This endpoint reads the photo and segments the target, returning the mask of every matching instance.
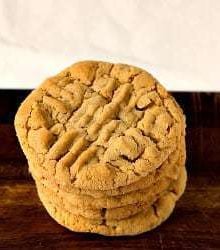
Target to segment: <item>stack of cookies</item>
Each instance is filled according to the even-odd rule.
[[[29,169],[35,181],[39,197],[49,214],[60,224],[74,231],[98,233],[105,235],[135,235],[153,229],[167,219],[173,210],[176,202],[184,192],[186,181],[185,158],[185,119],[182,111],[172,96],[148,73],[142,69],[127,65],[92,61],[85,61],[74,64],[57,75],[48,79],[28,96],[19,108],[15,120],[15,127],[20,143],[29,163]]]

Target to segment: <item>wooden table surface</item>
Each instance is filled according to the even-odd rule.
[[[187,116],[187,153],[188,185],[185,193],[178,203],[174,212],[166,222],[153,231],[133,237],[105,237],[94,234],[73,233],[57,224],[54,220],[50,218],[38,199],[34,183],[28,172],[27,163],[18,143],[13,125],[14,115],[20,103],[30,91],[6,91],[0,90],[0,97],[0,249],[96,249],[115,249],[119,250],[132,249],[196,249],[204,250],[211,249],[220,249],[220,94],[206,93],[173,93],[182,106]]]

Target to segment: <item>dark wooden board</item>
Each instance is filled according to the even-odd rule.
[[[119,250],[132,249],[201,249],[220,249],[220,93],[174,93],[174,95],[185,111],[187,118],[187,167],[189,180],[186,191],[171,217],[163,224],[153,231],[134,237],[105,237],[93,234],[73,233],[57,224],[54,220],[50,218],[38,199],[34,183],[28,172],[27,163],[18,143],[13,126],[14,115],[20,103],[30,91],[10,91],[0,90],[0,97],[0,249],[97,249],[115,249]]]

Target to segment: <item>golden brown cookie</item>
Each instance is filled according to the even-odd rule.
[[[152,204],[162,195],[169,190],[172,190],[179,176],[183,166],[178,168],[178,176],[170,178],[167,177],[162,179],[148,188],[140,192],[139,190],[135,191],[135,196],[133,191],[131,194],[134,195],[134,203],[127,205],[121,203],[122,196],[115,196],[116,199],[118,199],[118,207],[110,208],[110,209],[105,207],[101,208],[97,208],[96,204],[100,200],[93,198],[93,204],[85,205],[78,207],[79,202],[77,201],[75,195],[67,198],[65,193],[56,192],[48,187],[40,183],[37,184],[37,188],[40,193],[48,200],[52,200],[54,204],[58,206],[62,204],[65,209],[75,215],[80,215],[86,218],[91,219],[103,219],[103,217],[108,220],[119,220],[124,219],[133,215],[145,209],[145,210]],[[139,201],[136,197],[138,197]]]
[[[178,145],[178,150],[176,150],[169,155],[168,159],[161,164],[161,166],[151,172],[146,176],[140,179],[140,180],[129,185],[120,187],[116,189],[106,190],[92,190],[86,189],[72,188],[71,190],[65,189],[65,187],[57,185],[56,180],[51,176],[47,176],[48,171],[43,171],[43,168],[39,166],[32,166],[30,162],[29,168],[34,178],[37,182],[42,182],[51,189],[60,189],[68,193],[72,193],[80,195],[89,195],[96,198],[99,198],[107,196],[111,196],[122,195],[130,192],[147,188],[155,182],[159,181],[161,178],[166,177],[175,178],[179,167],[185,165],[185,149],[183,144]]]
[[[44,196],[43,193],[39,192],[40,199],[50,215],[60,224],[68,228],[73,231],[82,232],[88,232],[95,233],[112,236],[127,235],[134,235],[142,233],[150,230],[156,227],[169,217],[173,210],[176,202],[184,191],[187,177],[185,167],[181,168],[181,172],[180,176],[173,187],[173,189],[168,191],[164,194],[155,202],[147,209],[140,212],[128,218],[120,220],[96,219],[88,219],[82,216],[75,215],[65,209],[63,204],[57,205],[51,200]]]
[[[145,202],[147,202],[148,196],[154,195],[157,191],[159,191],[167,189],[172,179],[165,177],[167,178],[163,178],[157,182],[154,183],[150,186],[148,188],[130,192],[126,194],[114,196],[107,196],[100,198],[95,199],[95,198],[88,195],[79,195],[72,193],[66,193],[59,189],[53,190],[54,195],[57,196],[63,197],[63,199],[72,204],[76,207],[80,208],[93,209],[99,209],[106,208],[110,209],[128,205],[136,203]],[[49,190],[48,186],[41,184],[43,183],[36,182],[37,188],[44,191]]]
[[[35,179],[38,187],[42,189],[41,185],[45,186],[44,190],[47,189],[51,190],[57,195],[61,196],[65,200],[70,202],[76,207],[80,209],[86,208],[87,209],[97,209],[108,208],[110,209],[123,206],[129,205],[135,203],[142,203],[147,202],[148,196],[154,196],[154,193],[165,189],[169,186],[171,181],[177,179],[181,167],[183,167],[185,163],[183,156],[183,149],[179,151],[179,157],[176,163],[172,165],[167,164],[161,173],[164,173],[157,178],[152,179],[152,183],[147,185],[139,189],[124,193],[113,196],[109,196],[103,195],[96,198],[92,195],[86,193],[66,192],[61,189],[55,185],[51,185],[50,180],[44,179],[39,180]],[[164,170],[168,169],[168,171]]]
[[[54,176],[57,184],[70,190],[76,188],[95,190],[107,190],[125,186],[138,181],[160,166],[175,149],[181,138],[184,134],[185,124],[184,116],[180,108],[173,98],[150,74],[143,70],[129,65],[90,61],[84,61],[73,65],[57,75],[48,79],[37,89],[32,92],[21,105],[16,115],[15,126],[18,137],[27,159],[35,166],[41,166],[50,176]]]

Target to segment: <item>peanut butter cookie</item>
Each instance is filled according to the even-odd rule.
[[[176,148],[185,132],[185,119],[182,111],[174,99],[150,74],[143,70],[129,65],[90,61],[84,61],[73,65],[57,75],[48,79],[37,89],[32,92],[20,106],[15,119],[15,127],[20,143],[29,162],[34,166],[40,166],[49,176],[53,176],[59,186],[71,190],[75,188],[93,190],[110,190],[129,185],[140,180],[162,164]]]
[[[88,232],[101,234],[111,236],[130,235],[134,235],[142,233],[150,230],[156,227],[169,217],[173,210],[176,202],[180,197],[184,191],[187,177],[185,168],[183,166],[181,169],[180,175],[176,182],[174,183],[172,188],[167,190],[167,192],[163,193],[156,201],[147,208],[144,207],[143,210],[127,218],[119,220],[109,219],[105,218],[105,212],[102,219],[89,219],[79,215],[75,215],[65,208],[64,204],[62,203],[58,205],[52,199],[48,199],[42,192],[39,192],[39,196],[43,204],[52,218],[53,218],[60,224],[68,228],[73,231],[80,232]]]

